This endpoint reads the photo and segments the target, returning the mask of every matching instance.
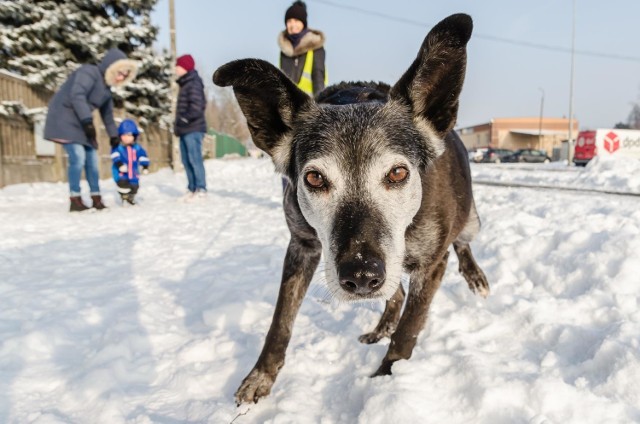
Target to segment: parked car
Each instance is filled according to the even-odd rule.
[[[547,163],[551,162],[551,158],[547,155],[545,151],[541,150],[531,149],[518,149],[513,153],[502,158],[502,162],[515,162],[538,163]]]
[[[469,150],[468,151],[469,156],[469,160],[475,162],[480,162],[483,156],[487,149],[486,147],[484,148],[473,148]]]
[[[500,163],[503,161],[503,157],[514,153],[513,150],[508,149],[494,148],[487,148],[483,153],[481,157],[474,157],[474,162],[479,163]]]

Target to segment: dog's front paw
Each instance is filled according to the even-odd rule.
[[[243,403],[257,403],[259,399],[268,395],[275,381],[275,377],[254,368],[242,382],[235,394],[235,401],[238,406]]]
[[[358,341],[364,344],[372,344],[376,343],[381,340],[384,336],[383,334],[373,331],[375,332],[365,333],[358,337]]]
[[[489,285],[485,275],[479,268],[475,272],[468,276],[467,280],[469,288],[474,294],[481,296],[486,299],[490,292]]]
[[[392,374],[391,369],[393,362],[386,359],[384,359],[381,364],[377,371],[370,376],[371,378],[381,376],[391,375]]]
[[[372,344],[376,343],[385,337],[390,337],[394,333],[396,329],[396,325],[395,321],[391,322],[383,316],[380,324],[371,332],[363,334],[357,339],[364,344]]]

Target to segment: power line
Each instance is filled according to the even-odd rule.
[[[571,47],[565,47],[553,46],[529,42],[502,38],[489,35],[474,34],[474,37],[483,39],[516,45],[552,51],[567,53],[571,53]],[[606,53],[583,50],[575,50],[574,53],[579,55],[595,57],[640,62],[640,57],[622,55],[611,53]]]
[[[413,19],[394,16],[385,13],[373,11],[358,7],[341,4],[328,0],[310,0],[310,1],[342,9],[356,12],[388,20],[407,24],[424,28],[430,25]],[[489,35],[475,33],[474,37],[480,39],[543,50],[567,53],[571,53],[571,47],[562,47],[524,41],[511,39]],[[574,50],[574,53],[578,55],[627,61],[640,62],[640,57],[611,53],[607,53],[585,50]]]

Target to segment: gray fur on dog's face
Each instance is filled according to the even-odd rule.
[[[390,298],[397,289],[403,268],[406,230],[420,207],[422,196],[421,172],[441,150],[441,141],[433,131],[421,130],[415,126],[409,112],[395,102],[384,104],[372,103],[336,106],[323,105],[302,116],[296,123],[292,143],[292,175],[300,208],[307,222],[315,229],[323,247],[326,281],[331,293],[339,299],[356,300],[366,298]],[[347,276],[339,274],[341,267],[352,265],[364,273],[368,271],[367,262],[373,258],[379,260],[378,268],[384,268],[375,290],[354,292],[344,289],[349,287],[339,282]],[[316,173],[322,176],[325,186],[315,189],[304,179],[308,173]],[[399,169],[409,171],[402,182],[391,182],[389,174]]]

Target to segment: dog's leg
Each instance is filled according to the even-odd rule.
[[[405,292],[401,283],[394,295],[386,302],[386,306],[378,324],[372,332],[361,335],[358,339],[361,343],[372,344],[377,342],[385,337],[391,336],[396,329],[405,297]]]
[[[453,246],[459,261],[459,271],[463,276],[467,282],[470,290],[474,293],[486,298],[490,291],[488,282],[484,273],[477,264],[472,254],[469,244],[465,243],[454,242]]]
[[[292,238],[288,247],[283,269],[282,281],[272,322],[265,341],[263,349],[253,369],[242,382],[235,394],[236,403],[239,405],[244,402],[256,402],[262,397],[268,395],[280,369],[284,364],[286,350],[290,339],[295,318],[320,259],[321,247],[319,241],[299,240]]]
[[[476,262],[472,254],[469,243],[471,242],[480,230],[480,220],[477,213],[475,202],[472,202],[467,221],[462,231],[454,242],[453,246],[459,261],[459,271],[463,276],[467,282],[470,290],[474,293],[486,298],[489,293],[489,285],[485,275]]]
[[[397,329],[391,337],[391,342],[387,353],[378,369],[372,376],[390,375],[392,364],[397,360],[410,358],[418,336],[425,325],[430,304],[442,280],[446,268],[449,253],[447,251],[442,259],[433,267],[425,270],[420,269],[413,272],[411,276],[411,282],[405,310],[399,321]]]

